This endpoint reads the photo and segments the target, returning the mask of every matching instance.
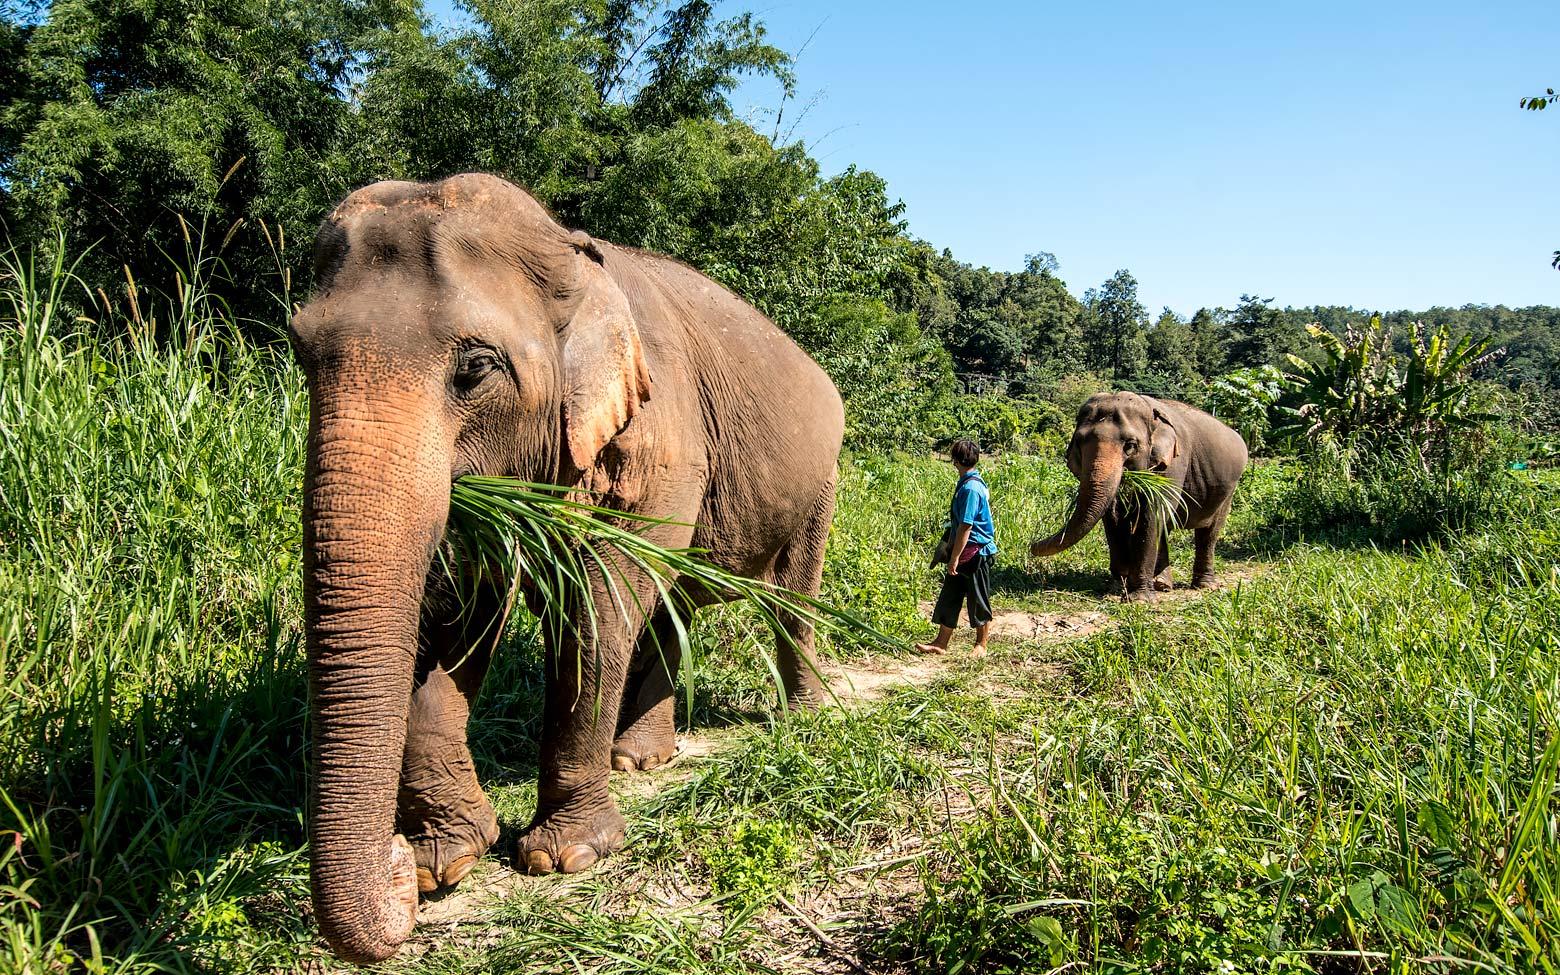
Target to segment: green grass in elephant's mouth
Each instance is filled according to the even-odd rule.
[[[494,584],[506,589],[511,580],[521,580],[535,591],[539,606],[562,610],[543,614],[553,640],[572,638],[580,648],[592,644],[597,616],[596,598],[603,592],[626,615],[647,615],[650,607],[633,605],[642,598],[625,580],[631,574],[644,576],[654,588],[653,598],[668,607],[684,662],[691,673],[696,664],[687,631],[692,611],[674,586],[682,578],[711,592],[752,603],[761,622],[785,639],[779,616],[788,612],[843,641],[898,647],[899,643],[853,613],[812,596],[732,573],[712,565],[698,548],[664,548],[644,536],[644,530],[674,522],[652,516],[614,510],[581,498],[579,490],[500,477],[464,476],[452,484],[448,532],[438,555],[462,606],[470,605],[478,587]],[[780,695],[785,693],[774,660],[765,658]],[[692,681],[686,683],[691,705]]]
[[[1152,522],[1165,526],[1172,525],[1186,510],[1186,500],[1180,488],[1173,483],[1168,476],[1158,471],[1125,469],[1123,473],[1118,499],[1124,510],[1134,516],[1147,515]]]
[[[1181,490],[1161,471],[1124,469],[1117,495],[1117,503],[1123,513],[1134,519],[1146,513],[1152,522],[1167,526],[1174,524],[1178,516],[1186,511],[1186,499]],[[1077,495],[1074,493],[1063,513],[1063,523],[1070,522],[1077,504]]]

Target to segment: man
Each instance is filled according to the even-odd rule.
[[[973,441],[963,438],[951,445],[950,456],[960,474],[950,507],[949,523],[953,537],[941,590],[932,614],[932,621],[940,627],[934,641],[916,645],[920,653],[945,653],[957,625],[961,606],[967,605],[968,621],[975,631],[974,655],[985,654],[992,613],[990,603],[990,566],[997,551],[988,489],[976,467],[980,457],[979,449]]]

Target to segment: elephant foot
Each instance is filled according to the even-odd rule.
[[[517,865],[528,874],[541,875],[556,872],[571,874],[585,870],[620,847],[624,840],[625,822],[610,797],[604,797],[586,806],[565,806],[545,812],[539,810],[535,819],[519,839],[517,846]]]
[[[1154,588],[1147,588],[1130,591],[1125,594],[1123,598],[1125,602],[1132,603],[1149,603],[1156,602],[1158,594]]]
[[[1153,585],[1154,590],[1158,592],[1170,592],[1173,588],[1173,583],[1170,570],[1167,569],[1159,575],[1154,578]]]
[[[416,857],[418,890],[424,894],[454,886],[464,878],[499,837],[499,828],[496,815],[484,797],[480,809],[472,811],[475,815],[463,814],[425,825],[421,830],[408,836]]]
[[[411,776],[402,784],[399,803],[401,827],[415,855],[417,887],[420,892],[427,893],[457,885],[499,837],[499,825],[495,812],[481,790],[469,761],[456,759],[452,764],[430,765],[423,776]]]
[[[648,771],[664,765],[671,761],[677,750],[675,732],[669,729],[657,732],[652,732],[630,729],[618,738],[613,745],[611,755],[612,769],[623,772]]]
[[[1217,581],[1215,577],[1212,573],[1204,573],[1193,577],[1192,584],[1193,588],[1204,590],[1217,588]]]
[[[821,684],[787,691],[785,704],[788,711],[805,712],[819,710],[827,703],[828,693]]]

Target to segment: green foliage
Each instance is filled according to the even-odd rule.
[[[701,591],[745,601],[771,633],[783,634],[783,617],[793,617],[830,634],[837,645],[865,638],[891,649],[896,643],[857,616],[809,595],[731,573],[707,562],[700,550],[662,547],[645,534],[670,522],[655,517],[619,511],[580,498],[570,489],[506,478],[466,476],[452,484],[449,523],[440,562],[463,602],[474,596],[474,585],[485,583],[507,590],[511,580],[523,578],[535,589],[537,604],[555,610],[542,615],[554,642],[568,635],[588,644],[594,640],[598,609],[593,594],[593,581],[600,578],[610,601],[626,613],[639,596],[625,581],[631,572],[649,579],[673,618],[679,656],[694,664],[688,634],[693,609],[670,596],[678,578],[697,584]],[[784,686],[777,666],[764,656],[784,704]]]
[[[280,353],[248,343],[197,270],[183,277],[181,306],[142,305],[140,322],[110,319],[73,277],[58,244],[46,260],[10,253],[0,267],[0,531],[7,540],[0,566],[0,670],[7,691],[0,706],[0,828],[17,855],[4,859],[3,887],[24,892],[0,919],[0,938],[39,971],[104,956],[113,970],[131,970],[205,951],[213,938],[229,938],[225,961],[244,966],[250,925],[265,926],[268,963],[293,968],[305,921],[268,899],[307,897],[298,857],[302,836],[295,798],[303,793],[305,693],[298,615],[300,487],[307,405],[300,377]],[[170,335],[161,347],[143,336]]]
[[[1482,428],[1496,418],[1475,408],[1472,372],[1498,356],[1489,339],[1466,336],[1454,340],[1444,326],[1427,336],[1416,324],[1406,358],[1392,352],[1392,334],[1377,317],[1362,329],[1349,327],[1341,338],[1313,325],[1309,330],[1324,355],[1317,363],[1291,356],[1295,372],[1285,377],[1288,390],[1281,408],[1296,419],[1289,429],[1312,444],[1324,439],[1378,443],[1387,438],[1406,440],[1427,456],[1445,456],[1451,435]]]
[[[1116,501],[1134,525],[1137,518],[1147,518],[1149,525],[1158,525],[1167,533],[1169,526],[1186,513],[1186,500],[1180,489],[1165,474],[1149,470],[1124,469]]]
[[[962,828],[921,873],[927,897],[917,915],[898,926],[891,943],[923,971],[1042,971],[1070,965],[1116,971],[1332,971],[1340,959],[1384,971],[1416,971],[1435,963],[1507,973],[1554,970],[1560,951],[1553,892],[1560,890],[1549,827],[1560,747],[1554,627],[1560,610],[1553,517],[1534,508],[1524,519],[1409,558],[1373,550],[1296,549],[1269,579],[1094,639],[1070,652],[1074,693],[1109,706],[1043,708],[1032,732],[1007,747],[971,742],[961,766],[988,770],[981,785],[991,811]]]
[[[1225,362],[1230,366],[1245,368],[1279,363],[1289,354],[1298,351],[1304,339],[1299,326],[1289,315],[1271,307],[1272,298],[1261,298],[1254,295],[1242,295],[1240,303],[1228,316],[1225,323]]]
[[[1251,452],[1256,453],[1264,450],[1271,427],[1271,418],[1285,387],[1283,374],[1274,366],[1265,365],[1232,371],[1215,379],[1208,388],[1206,402],[1212,414],[1241,434]]]
[[[1201,385],[1196,363],[1196,337],[1189,324],[1169,308],[1165,308],[1147,335],[1147,365],[1144,373],[1136,385],[1138,390],[1147,394],[1174,399],[1187,399]]]
[[[703,856],[710,873],[712,890],[720,894],[736,894],[743,898],[766,897],[795,885],[799,850],[790,826],[782,821],[747,820],[738,823],[723,842],[706,847]]]
[[[1434,458],[1427,457],[1413,442],[1385,440],[1347,444],[1328,439],[1307,452],[1306,463],[1286,497],[1283,514],[1274,520],[1299,532],[1344,540],[1398,541],[1437,538],[1490,525],[1519,514],[1525,495],[1521,484],[1508,468],[1504,453],[1476,439]]]
[[[965,437],[975,440],[984,450],[994,452],[1032,449],[1045,442],[1043,435],[1050,431],[1059,430],[1070,418],[1048,401],[1034,401],[965,394],[945,400],[936,411],[930,412],[928,421],[934,440],[940,447]]]
[[[303,240],[327,207],[358,180],[346,165],[342,136],[356,128],[349,104],[337,93],[351,83],[363,39],[407,17],[395,4],[304,0],[289,5],[285,17],[261,0],[214,4],[175,0],[67,0],[49,4],[40,24],[20,27],[6,10],[17,78],[0,97],[0,173],[7,188],[2,217],[25,240],[41,241],[61,226],[71,254],[100,243],[87,262],[93,283],[106,283],[125,264],[144,270],[159,264],[158,243],[178,239],[177,213],[205,219],[223,230],[239,221],[266,221]],[[243,263],[257,269],[270,265],[256,235],[243,253]]]
[[[826,304],[795,329],[794,336],[826,370],[846,401],[847,444],[856,449],[910,449],[930,446],[937,412],[946,408],[955,387],[948,356],[941,346],[922,333],[912,315],[894,313],[880,301],[836,299]]]
[[[1117,272],[1096,291],[1092,290],[1085,295],[1085,340],[1088,344],[1088,365],[1092,368],[1108,372],[1119,380],[1132,379],[1141,375],[1148,366],[1147,311],[1137,298],[1137,280],[1124,269]]]

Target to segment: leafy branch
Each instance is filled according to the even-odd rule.
[[[662,547],[644,536],[646,529],[680,523],[652,516],[617,510],[583,499],[569,488],[508,478],[466,476],[452,485],[449,528],[439,556],[464,608],[473,605],[478,587],[491,584],[502,590],[519,583],[535,591],[549,636],[557,642],[569,637],[596,653],[598,579],[620,617],[649,616],[652,607],[642,604],[638,589],[626,582],[628,575],[641,573],[653,584],[659,602],[670,614],[679,648],[692,669],[695,660],[687,632],[694,608],[682,594],[689,584],[702,591],[749,602],[778,639],[791,640],[783,624],[788,617],[845,642],[897,648],[900,644],[857,615],[813,596],[727,571],[708,562],[704,549]],[[785,688],[773,659],[766,655],[764,660],[783,698]],[[692,681],[686,688],[691,706]]]

